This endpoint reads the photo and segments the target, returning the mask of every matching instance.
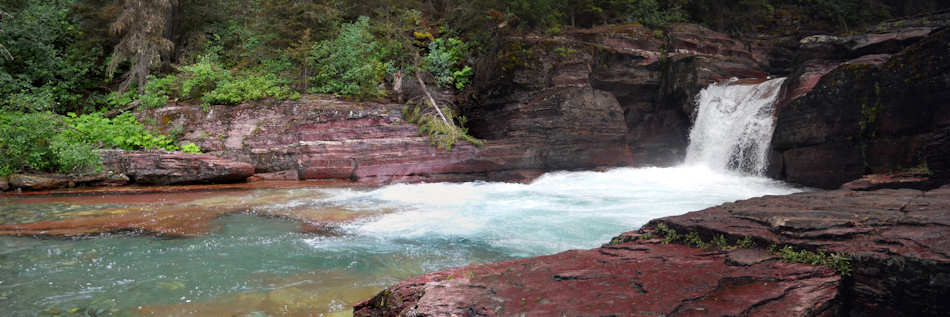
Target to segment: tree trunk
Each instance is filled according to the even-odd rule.
[[[415,71],[415,75],[423,91],[428,98],[432,105],[435,109],[442,120],[444,122],[449,125],[454,125],[449,122],[440,109],[437,104],[435,100],[429,92],[423,80],[419,71]]]

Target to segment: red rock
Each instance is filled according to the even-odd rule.
[[[573,89],[563,98],[555,98],[533,108],[518,109],[528,126],[514,125],[504,128],[517,134],[505,138],[489,140],[480,148],[462,140],[449,150],[434,147],[427,136],[418,136],[418,126],[402,121],[401,114],[402,105],[373,102],[349,102],[318,96],[308,96],[299,101],[287,101],[269,105],[249,103],[204,112],[199,105],[182,105],[158,109],[145,114],[157,118],[168,118],[171,126],[185,126],[184,137],[217,155],[228,159],[251,163],[262,178],[272,177],[266,174],[295,170],[299,179],[346,179],[369,183],[433,181],[466,181],[490,178],[494,180],[522,180],[525,174],[540,170],[573,169],[632,164],[632,158],[624,141],[626,128],[623,124],[621,112],[615,101],[588,89]],[[530,118],[538,111],[546,111],[536,118]],[[218,137],[206,137],[221,131]]]
[[[889,188],[894,189],[908,188],[917,189],[926,189],[932,186],[932,182],[926,173],[922,171],[912,172],[900,172],[884,174],[870,174],[856,180],[843,184],[840,189],[857,190],[873,190]]]
[[[844,41],[858,43],[833,52],[811,53],[804,47],[800,57],[806,59],[787,82],[775,113],[776,123],[772,144],[771,166],[776,166],[768,174],[796,183],[819,188],[834,189],[867,173],[883,174],[910,167],[921,166],[928,151],[928,143],[935,131],[950,124],[949,81],[944,71],[950,67],[950,51],[946,44],[950,34],[945,28],[932,33],[929,27],[911,27],[893,30],[888,28],[887,33],[858,35]],[[945,23],[950,23],[950,15],[940,18]]]
[[[656,240],[630,242],[588,250],[574,250],[553,255],[495,263],[473,265],[429,274],[400,283],[355,306],[353,315],[360,316],[505,316],[516,315],[539,316],[659,316],[663,315],[832,316],[838,312],[837,300],[840,278],[827,268],[768,260],[741,266],[727,264],[727,254],[682,246],[659,244]]]
[[[658,219],[648,224],[647,229],[660,221],[681,232],[696,231],[710,236],[722,234],[735,239],[749,237],[756,241],[813,250],[818,249],[852,255],[854,285],[849,292],[855,295],[845,305],[851,307],[856,315],[935,316],[950,312],[950,303],[944,299],[950,292],[950,211],[950,185],[930,191],[884,189],[873,191],[857,191],[843,190],[796,194],[784,196],[769,196],[731,203],[683,215]]]
[[[126,175],[137,184],[169,185],[174,184],[243,182],[254,173],[254,168],[250,164],[223,159],[210,155],[190,154],[171,152],[148,152],[113,150],[102,150],[101,154],[106,169]]]
[[[52,189],[66,187],[70,182],[69,178],[64,175],[52,174],[13,174],[9,176],[9,183],[11,187],[26,190],[39,190]]]

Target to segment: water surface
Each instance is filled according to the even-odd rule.
[[[715,171],[702,166],[669,168],[626,168],[600,172],[564,172],[547,174],[530,184],[476,182],[468,183],[397,184],[378,188],[295,188],[239,190],[205,193],[162,193],[155,200],[131,199],[129,195],[0,200],[0,213],[5,223],[19,223],[76,217],[99,217],[122,210],[123,215],[143,213],[177,216],[211,215],[208,225],[183,238],[156,237],[144,232],[105,235],[75,239],[39,239],[27,237],[0,237],[0,308],[7,316],[31,316],[39,314],[88,315],[302,316],[346,313],[350,306],[391,284],[419,274],[467,264],[549,254],[571,249],[596,247],[623,232],[636,229],[651,219],[701,209],[725,202],[769,194],[786,194],[799,190],[765,178]]]

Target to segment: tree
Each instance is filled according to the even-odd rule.
[[[144,92],[145,85],[151,67],[160,64],[162,55],[170,53],[174,47],[174,43],[165,37],[166,26],[174,7],[178,4],[178,0],[125,0],[120,15],[110,26],[112,33],[122,36],[120,42],[115,46],[110,63],[107,68],[107,76],[112,77],[121,62],[128,60],[132,63],[119,87],[119,91],[125,91],[134,81],[140,92]]]

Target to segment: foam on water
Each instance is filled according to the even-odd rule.
[[[458,184],[441,183],[392,185],[369,191],[346,189],[327,190],[328,198],[322,198],[323,203],[338,204],[346,208],[390,208],[398,211],[364,221],[349,224],[346,229],[352,234],[387,241],[413,239],[464,239],[483,242],[491,246],[504,249],[516,256],[528,256],[552,253],[569,249],[595,247],[622,232],[638,228],[651,219],[700,209],[726,202],[769,194],[788,194],[799,190],[783,183],[759,177],[714,170],[704,166],[684,166],[672,168],[623,168],[602,172],[569,172],[549,173],[529,184],[475,182]],[[320,241],[319,245],[326,247],[326,241]]]

